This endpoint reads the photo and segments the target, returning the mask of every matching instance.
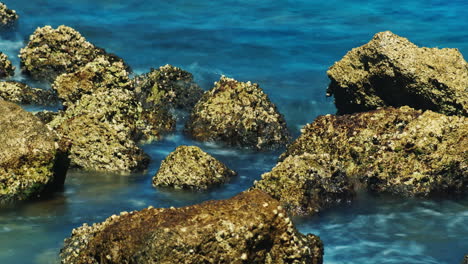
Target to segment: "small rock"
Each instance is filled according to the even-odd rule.
[[[16,22],[16,21],[19,17],[15,10],[8,9],[8,8],[4,3],[0,2],[0,26],[2,27],[6,27],[10,26],[14,23]]]
[[[47,90],[35,88],[32,88],[25,84],[19,82],[11,81],[4,81],[0,83],[0,99],[8,101],[19,104],[26,104],[49,105],[53,105],[58,103],[58,99],[56,93],[52,90]]]
[[[13,76],[16,68],[13,66],[7,55],[1,52],[0,53],[0,78],[5,78]],[[1,7],[1,2],[0,5]]]

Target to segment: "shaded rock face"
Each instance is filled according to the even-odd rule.
[[[331,67],[327,73],[331,81],[328,90],[328,95],[334,95],[338,113],[342,114],[372,110],[383,106],[402,106],[407,105],[416,109],[429,110],[450,115],[468,115],[468,65],[460,52],[456,49],[419,48],[407,39],[387,31],[376,34],[370,42],[360,47],[353,49]]]
[[[325,208],[338,203],[351,201],[355,194],[353,185],[345,174],[341,165],[335,160],[330,160],[328,155],[314,155],[306,153],[296,156],[289,156],[279,163],[269,172],[262,175],[262,180],[254,182],[254,188],[263,190],[274,198],[279,200],[288,212],[294,215],[304,215],[313,214]]]
[[[56,134],[48,128],[30,113],[15,104],[4,101],[0,99],[0,199],[0,205],[3,205],[36,197],[63,184],[68,166],[67,150],[67,145],[60,142]]]
[[[71,237],[65,240],[65,245],[61,252],[62,263],[137,263],[141,264],[150,263],[310,263],[322,263],[323,245],[318,237],[310,234],[304,236],[298,232],[277,201],[260,190],[242,193],[228,200],[212,201],[192,206],[174,209],[158,209],[150,208],[110,217],[105,222],[89,226],[85,225],[73,230]]]
[[[7,55],[1,52],[0,53],[0,78],[5,78],[10,77],[14,75],[15,68],[12,64]],[[0,5],[1,7],[1,3]]]
[[[59,113],[50,111],[44,110],[42,111],[41,111],[33,113],[33,115],[37,117],[39,120],[45,124],[47,124],[49,123],[59,115],[57,114]]]
[[[0,2],[0,27],[7,27],[12,25],[19,17],[15,10],[8,9],[8,8],[4,3]]]
[[[192,74],[177,67],[169,65],[165,65],[156,70],[152,69],[149,73],[138,76],[133,80],[136,92],[140,100],[145,107],[154,106],[165,106],[171,109],[176,109],[190,111],[203,94],[203,90],[194,82]]]
[[[216,83],[214,88],[204,94],[200,101],[196,104],[186,125],[186,132],[196,140],[205,141],[218,141],[234,146],[249,147],[261,150],[274,148],[286,144],[290,139],[284,118],[277,110],[275,105],[271,103],[268,97],[257,84],[239,82],[233,79],[222,76],[220,80]]]
[[[193,189],[207,189],[212,186],[221,184],[229,180],[231,177],[237,174],[219,161],[196,146],[179,146],[162,161],[160,168],[156,175],[153,178],[153,186],[168,186],[180,189],[184,188]]]
[[[80,33],[69,27],[61,25],[56,30],[49,26],[39,28],[30,36],[30,40],[27,46],[20,51],[21,67],[23,72],[38,80],[43,80],[53,82],[58,75],[75,71],[94,59],[99,55],[107,55],[111,61],[121,60],[113,55],[107,53],[102,49],[96,47],[87,41]]]
[[[407,107],[395,108],[391,107],[368,112],[341,116],[328,115],[319,117],[312,123],[304,127],[301,136],[289,146],[287,150],[281,157],[283,161],[289,156],[299,155],[306,153],[321,155],[330,155],[328,159],[337,160],[343,164],[343,172],[353,179],[360,179],[371,191],[380,192],[386,192],[408,196],[453,195],[464,193],[468,190],[468,120],[464,117],[442,115],[431,111],[424,112]]]
[[[56,93],[52,90],[45,90],[36,88],[32,88],[25,84],[19,82],[11,81],[7,81],[3,82],[0,82],[0,99],[8,101],[19,104],[26,104],[49,105],[53,105],[58,103],[58,99]]]

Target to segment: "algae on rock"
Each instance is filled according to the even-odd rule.
[[[156,209],[151,207],[140,211],[124,212],[119,216],[113,215],[103,222],[90,226],[86,224],[72,231],[71,237],[66,240],[60,254],[63,263],[85,264],[92,263],[137,263],[141,264],[152,263],[258,263],[273,264],[298,263],[318,264],[322,263],[323,245],[319,238],[313,234],[304,235],[298,232],[284,210],[276,200],[258,189],[240,194],[230,199],[205,202],[201,204],[179,208]]]
[[[68,146],[65,142],[61,142],[55,133],[48,128],[37,118],[17,105],[0,99],[0,201],[0,205],[5,205],[14,202],[34,198],[63,185],[68,167]]]
[[[4,81],[0,83],[0,99],[8,101],[19,104],[26,104],[49,105],[58,104],[58,99],[56,93],[52,90],[47,90],[36,88],[32,88],[25,84],[19,82],[11,81]]]
[[[377,109],[378,107],[393,106],[397,107],[407,105],[416,109],[429,110],[450,115],[461,115],[468,116],[468,64],[457,49],[420,48],[406,39],[388,31],[377,33],[370,42],[360,47],[352,49],[339,61],[330,68],[327,73],[331,81],[328,90],[328,95],[335,97],[335,103],[339,114],[367,111]]]
[[[0,2],[0,27],[7,27],[12,25],[19,17],[15,10],[8,9],[8,8],[4,3]]]
[[[195,189],[207,189],[212,186],[221,184],[229,180],[231,177],[237,174],[219,161],[196,146],[179,146],[162,161],[160,168],[157,173],[153,178],[153,186],[169,186],[180,189],[182,188]]]
[[[186,125],[186,132],[196,140],[205,141],[220,141],[232,146],[249,147],[261,150],[275,148],[282,146],[289,142],[290,138],[284,118],[278,111],[275,105],[270,101],[268,97],[257,84],[239,82],[233,79],[222,76],[220,80],[216,82],[214,88],[206,92],[195,106]]]
[[[0,53],[0,78],[5,78],[10,77],[14,75],[15,68],[9,59],[7,55],[1,52]]]

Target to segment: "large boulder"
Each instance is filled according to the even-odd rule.
[[[135,77],[133,81],[137,95],[144,106],[164,105],[171,109],[176,109],[190,111],[201,97],[204,91],[194,82],[192,74],[177,67],[170,65],[166,65],[157,69],[153,69],[148,73]]]
[[[19,17],[15,10],[8,9],[8,8],[4,3],[0,2],[0,27],[6,27],[10,26],[14,23],[16,22],[16,21]]]
[[[19,104],[26,104],[49,105],[58,104],[58,99],[56,93],[52,90],[49,89],[47,90],[36,88],[32,88],[25,84],[19,82],[11,81],[0,82],[0,99],[8,101]]]
[[[17,105],[0,99],[0,201],[0,205],[3,205],[36,197],[46,192],[63,185],[68,167],[67,144],[60,142],[56,134],[48,128],[37,118]]]
[[[318,237],[310,234],[304,236],[298,232],[278,202],[263,192],[256,190],[249,192],[245,192],[230,199],[218,201],[211,201],[189,207],[161,209],[150,208],[110,217],[104,222],[90,226],[86,225],[73,230],[70,238],[66,239],[60,255],[63,263],[85,264],[92,263],[137,263],[141,264],[152,263],[266,263],[270,264],[293,263],[308,263],[313,264],[322,263],[323,245]]]
[[[207,189],[212,186],[221,184],[229,180],[231,177],[236,175],[236,173],[228,168],[228,167],[207,153],[203,151],[198,147],[194,146],[179,146],[162,161],[160,168],[157,173],[153,178],[153,186],[168,186],[180,189],[186,188],[191,189]]]
[[[355,196],[353,185],[343,170],[341,165],[338,161],[329,159],[329,155],[314,155],[306,153],[296,156],[289,156],[284,160],[276,165],[270,172],[263,174],[261,180],[255,181],[254,188],[263,190],[274,198],[279,200],[287,211],[294,215],[305,215],[317,213],[323,209],[339,203],[348,202]]]
[[[204,94],[200,100],[195,106],[186,125],[186,132],[196,140],[205,141],[220,141],[232,146],[249,147],[254,148],[259,150],[275,148],[284,145],[289,142],[290,138],[284,118],[277,110],[276,106],[270,101],[268,97],[258,85],[247,82],[239,82],[233,79],[222,76],[220,80],[215,83],[215,87]]]
[[[96,47],[85,39],[79,32],[69,27],[61,25],[56,30],[49,26],[39,28],[30,36],[30,40],[26,47],[22,48],[19,56],[21,60],[21,68],[23,72],[38,80],[43,80],[53,82],[58,75],[75,71],[82,66],[93,60],[99,55],[107,55],[111,61],[120,61],[121,59],[112,54],[108,54],[102,49]]]
[[[328,95],[334,95],[338,113],[342,114],[372,110],[386,106],[402,106],[407,105],[417,109],[430,110],[450,115],[468,115],[468,65],[460,52],[456,49],[420,48],[406,39],[387,31],[376,34],[370,42],[360,47],[351,50],[339,61],[330,68],[327,73],[331,81],[328,90]]]
[[[468,121],[466,117],[448,116],[430,111],[425,112],[407,107],[395,108],[390,107],[373,111],[341,116],[328,115],[319,117],[312,123],[303,128],[301,136],[289,146],[287,150],[280,159],[284,160],[288,157],[308,153],[318,155],[329,155],[328,159],[336,160],[342,164],[344,173],[353,180],[358,179],[373,192],[386,192],[408,196],[455,195],[468,192]]]
[[[9,59],[7,55],[1,52],[0,53],[0,78],[5,78],[10,77],[14,75],[15,68]]]

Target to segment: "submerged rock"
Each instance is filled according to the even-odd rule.
[[[192,74],[177,67],[169,65],[165,65],[156,70],[152,69],[149,73],[138,76],[133,80],[137,94],[144,106],[159,106],[163,105],[169,108],[190,111],[201,97],[204,91],[194,82]]]
[[[268,97],[257,84],[240,82],[223,76],[216,84],[214,88],[204,94],[200,101],[196,104],[186,125],[186,132],[191,135],[194,139],[202,141],[218,141],[223,142],[229,145],[255,148],[260,150],[265,149],[275,148],[286,144],[290,138],[284,118],[277,110],[275,105],[271,102]]]
[[[430,110],[450,115],[468,115],[468,65],[460,52],[456,49],[420,48],[406,39],[387,31],[376,34],[370,42],[347,53],[343,58],[332,66],[327,73],[331,81],[328,91],[328,95],[333,95],[338,112],[342,114],[372,110],[383,106],[402,106],[407,105],[417,109]]]
[[[15,104],[4,101],[0,99],[0,199],[0,205],[3,205],[36,197],[55,188],[63,185],[68,166],[67,149],[67,145],[60,142],[56,134],[45,126],[41,121]]]
[[[75,71],[89,62],[93,60],[99,55],[104,55],[108,56],[110,61],[120,61],[122,60],[114,55],[108,54],[102,49],[96,47],[87,41],[80,33],[69,27],[61,25],[56,30],[49,26],[39,28],[30,36],[30,40],[27,46],[20,51],[21,65],[22,71],[28,74],[35,79],[53,82],[58,75]]]
[[[14,75],[15,68],[9,59],[7,55],[1,52],[0,53],[0,78],[5,78],[10,77]],[[1,7],[1,2],[0,5]]]
[[[319,156],[305,153],[297,156],[289,156],[284,160],[276,165],[271,171],[262,175],[262,180],[254,182],[254,188],[260,189],[264,191],[280,201],[287,211],[295,215],[303,215],[315,213],[334,204],[350,201],[355,195],[353,187],[341,166],[336,160],[328,160],[328,155]]]
[[[0,2],[0,27],[7,27],[13,24],[19,17],[15,10],[8,9],[8,8],[4,3]]]
[[[73,230],[71,237],[65,240],[65,245],[61,252],[62,263],[137,263],[141,264],[150,263],[306,263],[316,264],[322,263],[323,245],[318,237],[310,234],[304,236],[298,232],[277,201],[260,190],[242,193],[230,199],[218,201],[211,201],[196,205],[181,208],[161,209],[150,208],[110,217],[104,222],[91,226],[85,225]]]
[[[0,99],[8,101],[19,104],[26,104],[49,105],[53,105],[58,103],[58,99],[56,93],[52,90],[47,90],[35,88],[32,88],[25,84],[19,82],[11,81],[0,82]]]
[[[424,112],[407,107],[395,108],[390,107],[369,112],[340,116],[327,115],[319,117],[312,123],[303,128],[301,136],[289,146],[287,150],[280,158],[284,161],[287,157],[309,153],[319,156],[326,155],[328,160],[335,160],[341,163],[343,167],[342,171],[352,179],[359,179],[371,190],[377,192],[388,192],[407,196],[454,195],[466,193],[468,189],[468,120],[464,117],[448,116],[430,111]]]
[[[156,175],[153,178],[153,186],[169,186],[180,189],[182,188],[197,189],[206,189],[212,186],[221,184],[229,180],[231,177],[237,174],[219,161],[196,146],[179,146],[162,161],[160,168]]]

